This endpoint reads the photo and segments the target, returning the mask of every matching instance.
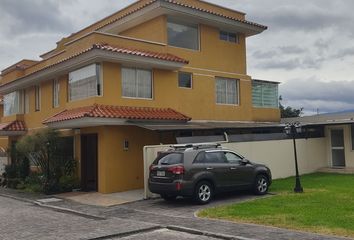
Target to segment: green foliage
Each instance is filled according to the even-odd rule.
[[[282,96],[280,96],[279,99],[279,106],[281,113],[281,118],[287,118],[300,117],[303,111],[303,108],[298,109],[294,108],[293,108],[289,106],[286,107],[281,104],[282,98]]]
[[[326,234],[333,234],[354,237],[354,215],[349,213],[354,212],[354,175],[349,175],[329,174],[319,173],[302,176],[301,178],[304,189],[304,193],[300,194],[293,193],[293,189],[295,181],[293,177],[285,179],[275,180],[270,190],[278,194],[274,196],[226,206],[207,209],[200,212],[199,215],[205,217],[217,218],[258,224],[275,226],[308,231]]]
[[[17,178],[18,174],[18,167],[14,164],[10,164],[12,165],[6,165],[5,168],[4,176],[6,179],[10,179]]]
[[[41,182],[36,184],[41,184],[43,191],[47,193],[52,193],[61,191],[60,180],[63,176],[74,178],[76,174],[76,160],[66,156],[63,141],[58,132],[50,129],[43,129],[31,135],[24,136],[16,145],[16,149],[18,153],[24,156],[39,168],[39,173],[42,177]],[[69,190],[69,186],[64,188]]]
[[[59,184],[60,190],[64,192],[71,191],[80,187],[80,183],[79,179],[76,176],[70,175],[66,176],[62,176],[59,180]]]

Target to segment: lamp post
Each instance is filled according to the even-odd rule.
[[[302,128],[299,122],[296,122],[292,123],[286,123],[285,132],[288,135],[292,137],[293,141],[294,151],[295,163],[296,175],[296,179],[294,191],[296,193],[302,193],[303,191],[303,189],[301,185],[298,167],[297,155],[296,144],[296,135],[301,133],[302,132]]]

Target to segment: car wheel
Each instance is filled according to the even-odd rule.
[[[201,182],[199,182],[196,186],[194,196],[195,201],[200,204],[205,204],[209,203],[212,199],[214,192],[212,184],[208,183],[210,182],[203,181]]]
[[[171,195],[161,194],[161,198],[162,198],[166,201],[172,201],[176,199],[178,197],[174,195]]]
[[[263,195],[267,193],[268,191],[269,186],[269,182],[268,178],[264,175],[258,175],[256,178],[254,189],[255,194],[258,195]]]

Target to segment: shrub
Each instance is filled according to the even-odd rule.
[[[5,168],[4,177],[8,179],[12,179],[17,177],[18,173],[18,169],[16,165],[14,164],[9,164],[11,165],[6,165]]]
[[[60,190],[64,192],[71,191],[74,189],[75,189],[79,188],[80,184],[79,179],[77,177],[73,176],[62,176],[59,180],[59,186]]]
[[[30,161],[35,165],[38,166],[39,173],[42,177],[40,182],[33,183],[33,185],[40,184],[45,193],[54,193],[59,191],[63,191],[62,189],[72,190],[73,186],[76,181],[74,176],[76,175],[76,162],[74,159],[65,157],[64,145],[58,132],[50,129],[43,129],[31,135],[24,136],[21,140],[17,142],[16,147],[17,152],[26,159]],[[22,176],[26,175],[25,171],[27,162],[23,161],[23,167]]]

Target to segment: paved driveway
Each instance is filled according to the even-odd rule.
[[[223,234],[234,238],[222,238],[224,239],[260,240],[287,239],[306,239],[317,240],[344,239],[331,236],[325,236],[277,228],[215,220],[195,218],[194,213],[202,208],[232,203],[254,198],[254,196],[245,194],[234,194],[220,197],[210,205],[204,206],[196,205],[187,200],[178,200],[174,202],[166,202],[160,199],[142,201],[110,207],[95,207],[67,201],[55,202],[50,204],[60,207],[78,211],[88,215],[102,216],[103,220],[98,220],[93,218],[58,212],[16,200],[0,197],[0,227],[1,239],[92,239],[102,236],[109,236],[104,239],[152,239],[217,239],[214,235]],[[200,237],[195,231],[202,233],[210,233],[211,235]],[[183,231],[187,228],[193,232]],[[140,230],[144,232],[135,233]]]

